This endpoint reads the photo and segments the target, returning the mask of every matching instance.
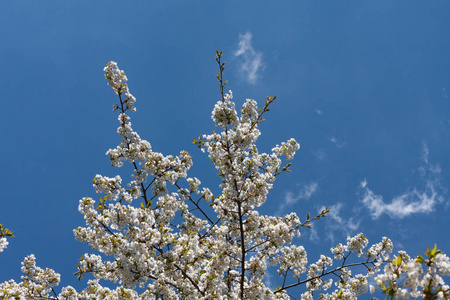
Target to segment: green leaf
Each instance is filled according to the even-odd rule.
[[[392,262],[395,266],[399,266],[400,265],[402,261],[402,257],[399,255],[396,260],[392,261]]]
[[[420,255],[418,254],[416,257],[416,262],[423,263],[424,263],[424,258]]]
[[[433,248],[430,253],[432,257],[433,256],[434,256],[436,252],[437,248],[437,245],[436,242]]]

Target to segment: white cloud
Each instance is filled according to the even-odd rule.
[[[291,206],[301,200],[307,200],[311,198],[314,193],[318,190],[318,183],[316,182],[310,182],[312,183],[304,184],[300,190],[297,194],[293,194],[292,192],[287,192],[285,195],[284,201],[279,207],[276,215],[280,215],[286,207],[287,206]]]
[[[313,151],[312,153],[315,157],[317,161],[325,161],[327,156],[325,152],[321,149],[320,149],[316,151]]]
[[[429,150],[429,149],[426,143],[423,143],[423,153],[422,158],[425,164],[428,164]]]
[[[345,146],[347,142],[345,141],[339,141],[337,138],[333,137],[329,139],[329,141],[335,144],[338,149],[339,147],[339,149]]]
[[[270,274],[272,274],[271,272],[267,272],[265,277],[264,278],[264,283],[267,287],[272,288],[274,288],[275,287],[273,282],[272,281],[273,276]]]
[[[318,183],[316,182],[311,182],[313,183],[305,184],[302,188],[297,195],[293,195],[293,193],[292,192],[288,192],[285,197],[285,204],[290,205],[294,204],[300,200],[303,199],[309,199],[312,195],[313,193],[317,191],[318,187]]]
[[[359,228],[359,222],[355,222],[352,217],[348,219],[344,219],[339,215],[342,207],[343,207],[342,203],[339,202],[329,208],[330,211],[327,216],[335,221],[340,225],[346,230],[355,231]],[[319,211],[321,211],[325,208],[323,208]]]
[[[423,152],[422,159],[427,166],[419,168],[424,183],[424,187],[420,189],[415,187],[409,189],[402,194],[393,198],[390,203],[385,203],[382,196],[376,194],[368,188],[368,184],[366,180],[361,182],[360,187],[363,191],[363,195],[361,201],[369,210],[373,218],[376,219],[385,213],[392,217],[403,218],[418,213],[428,213],[434,211],[436,205],[444,201],[443,194],[445,193],[445,189],[440,185],[440,177],[441,169],[439,165],[428,165],[428,159],[429,151],[428,147],[424,142],[423,147]]]
[[[340,214],[341,214],[341,209],[343,208],[343,204],[340,202],[338,202],[327,209],[331,210],[330,211],[325,219],[327,223],[328,230],[327,231],[329,239],[334,243],[335,238],[334,237],[334,231],[344,232],[347,236],[352,234],[357,231],[360,225],[360,221],[355,221],[353,217],[347,218],[342,218]],[[321,206],[318,211],[320,212],[326,208]]]
[[[311,227],[309,233],[310,233],[309,238],[312,241],[316,242],[320,241],[317,231],[316,227],[315,227],[314,223],[310,225],[312,226]]]
[[[317,115],[322,115],[323,113],[323,111],[318,109],[314,110],[316,111]]]
[[[417,213],[428,213],[434,211],[435,204],[443,202],[443,197],[437,193],[437,189],[436,182],[429,180],[426,184],[424,190],[419,190],[415,188],[396,197],[394,197],[390,203],[384,203],[382,195],[377,195],[371,190],[367,186],[363,187],[364,191],[364,196],[361,201],[370,211],[373,219],[375,219],[384,213],[386,213],[392,217],[402,218]]]
[[[252,45],[252,35],[249,31],[243,35],[239,34],[239,48],[235,51],[234,56],[240,58],[241,62],[240,70],[243,76],[251,83],[256,83],[256,80],[261,76],[260,73],[265,67],[263,60],[263,56],[261,52],[255,50]]]

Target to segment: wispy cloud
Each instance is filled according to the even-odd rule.
[[[314,193],[318,190],[318,183],[316,182],[313,182],[302,185],[299,191],[295,194],[291,192],[287,192],[285,195],[283,203],[279,206],[277,213],[277,215],[280,215],[286,207],[291,206],[295,204],[301,200],[307,200],[311,198]]]
[[[428,213],[434,211],[436,205],[444,201],[443,195],[447,190],[440,185],[440,177],[441,169],[438,164],[434,165],[429,164],[428,160],[429,152],[428,146],[424,142],[423,147],[422,159],[426,166],[418,169],[421,173],[422,181],[424,181],[424,187],[420,189],[415,187],[409,189],[402,194],[393,198],[390,203],[385,203],[382,196],[376,194],[368,188],[368,183],[366,179],[360,183],[360,187],[363,193],[361,201],[369,210],[373,219],[376,219],[385,213],[394,218],[402,218],[419,213]]]
[[[264,278],[264,283],[267,287],[272,288],[274,288],[275,287],[273,282],[272,279],[273,277],[272,272],[266,272],[266,276]],[[270,267],[271,266],[267,267],[270,268]]]
[[[339,147],[339,149],[344,147],[347,143],[346,141],[339,141],[337,138],[333,137],[328,140],[333,143],[338,149]]]
[[[427,144],[425,143],[423,143],[423,148],[422,148],[423,150],[422,159],[425,164],[428,164],[429,153],[429,149]]]
[[[265,67],[263,60],[263,56],[261,52],[255,50],[252,45],[252,35],[249,31],[243,35],[240,33],[239,38],[238,50],[235,51],[234,56],[239,58],[241,63],[240,70],[242,75],[246,78],[248,82],[254,84],[259,77],[261,72]]]
[[[318,235],[317,230],[314,224],[313,223],[309,231],[309,239],[314,242],[319,242],[320,240]]]
[[[348,236],[354,234],[358,229],[360,225],[360,221],[356,221],[353,217],[347,218],[341,217],[341,209],[343,208],[343,204],[340,202],[338,202],[327,209],[331,210],[330,211],[325,219],[327,222],[327,229],[328,237],[334,244],[335,238],[335,232],[341,234],[343,233]],[[325,209],[325,207],[319,207],[319,212]]]
[[[325,152],[321,149],[320,149],[316,151],[312,151],[312,153],[315,157],[317,161],[325,161],[327,156]]]
[[[317,115],[322,115],[323,113],[323,111],[318,109],[314,110],[316,111]]]

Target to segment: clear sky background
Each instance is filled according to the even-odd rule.
[[[111,167],[105,152],[119,143],[117,115],[112,112],[116,97],[103,76],[103,67],[110,60],[117,61],[128,76],[130,91],[137,99],[137,112],[131,115],[134,129],[158,151],[176,155],[184,148],[194,156],[193,174],[214,191],[218,191],[216,173],[207,156],[192,144],[193,138],[215,129],[209,115],[219,98],[215,49],[222,49],[227,63],[225,74],[238,107],[249,97],[263,105],[266,96],[277,95],[277,99],[261,128],[260,151],[269,151],[275,145],[294,136],[301,144],[290,173],[278,178],[261,213],[284,214],[294,211],[303,219],[309,211],[314,216],[323,206],[331,209],[330,215],[311,230],[305,230],[298,242],[304,245],[312,262],[321,253],[330,255],[329,248],[362,231],[372,243],[379,242],[382,236],[390,236],[397,250],[405,249],[412,256],[437,243],[439,249],[450,254],[449,222],[450,154],[450,2],[445,0],[429,1],[291,1],[0,1],[0,81],[3,112],[0,139],[1,190],[0,223],[15,233],[7,249],[0,254],[0,282],[13,278],[20,282],[20,263],[27,254],[35,253],[39,267],[52,267],[62,275],[62,284],[83,288],[73,275],[79,257],[91,249],[74,240],[72,229],[84,224],[82,215],[77,210],[78,200],[87,195],[98,199],[91,184],[95,174],[129,176],[125,171]]]

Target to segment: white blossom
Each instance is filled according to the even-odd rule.
[[[3,238],[0,238],[0,252],[4,252],[3,251],[7,246],[9,244],[6,238],[5,237],[1,237]]]

